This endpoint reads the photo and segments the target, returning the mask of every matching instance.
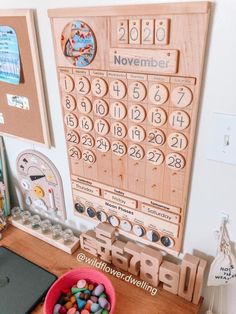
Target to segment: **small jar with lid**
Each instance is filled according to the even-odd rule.
[[[31,219],[31,225],[32,229],[39,229],[41,224],[41,219],[39,215],[33,215]]]
[[[60,224],[56,224],[54,225],[53,225],[51,229],[52,233],[52,237],[53,239],[57,239],[61,238],[63,230],[62,232],[62,228]]]
[[[21,215],[21,219],[23,224],[26,225],[30,223],[31,222],[31,218],[32,216],[30,211],[22,211],[20,215]]]

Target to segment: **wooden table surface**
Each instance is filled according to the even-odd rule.
[[[200,304],[197,306],[192,304],[181,298],[167,292],[159,288],[157,293],[154,297],[148,292],[140,288],[106,273],[106,274],[112,282],[116,290],[117,300],[116,313],[120,314],[186,314],[199,313],[200,308]],[[10,226],[4,233],[3,240],[0,241],[0,245],[4,245],[24,257],[59,276],[76,267],[87,266],[87,264],[78,262],[76,258],[78,251],[74,254],[72,256],[41,241],[12,226]],[[33,313],[36,314],[41,314],[43,313],[41,304]],[[87,257],[93,257],[87,253],[83,251]]]

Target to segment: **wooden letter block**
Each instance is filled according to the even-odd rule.
[[[94,231],[93,230],[89,230],[85,233],[82,233],[80,236],[80,240],[81,248],[91,254],[97,256],[97,246],[96,235]]]
[[[131,255],[127,253],[124,252],[124,250],[126,243],[118,240],[114,242],[112,246],[112,264],[117,267],[125,271],[129,270],[128,269],[130,258],[131,260]]]
[[[112,258],[111,253],[111,249],[112,245],[115,241],[116,240],[115,235],[115,228],[112,226],[106,223],[100,223],[96,228],[97,248],[97,252],[100,258],[108,263],[111,263]]]
[[[164,261],[161,265],[160,267],[159,278],[160,281],[163,282],[163,289],[168,291],[174,294],[177,294],[178,292],[179,281],[180,273],[180,266],[170,262],[166,261]]]
[[[184,258],[182,262],[180,276],[180,280],[179,284],[178,295],[191,302],[192,300],[194,287],[197,270],[199,262],[199,258],[189,254],[185,254]]]
[[[141,265],[140,278],[148,282],[155,287],[157,287],[159,283],[159,279],[158,276],[160,265],[162,261],[163,257],[161,253],[158,251],[154,249],[147,247],[146,247],[142,250],[141,255]]]
[[[198,304],[200,300],[202,291],[203,284],[204,274],[207,264],[207,262],[205,260],[201,259],[200,260],[197,272],[195,283],[193,298],[193,301],[191,301],[195,304]]]
[[[139,275],[140,269],[141,254],[142,248],[136,244],[132,242],[128,241],[130,242],[127,242],[123,250],[131,255],[132,255],[128,269],[128,273],[129,272],[134,275]]]

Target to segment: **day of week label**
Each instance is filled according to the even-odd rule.
[[[100,189],[95,187],[91,186],[81,183],[72,181],[72,188],[78,189],[79,190],[96,196],[100,196]]]
[[[170,77],[166,76],[150,75],[148,75],[148,80],[151,81],[167,83],[171,82],[170,81]]]
[[[171,77],[171,83],[176,84],[181,84],[194,85],[196,84],[196,80],[195,78],[181,77]]]
[[[73,73],[81,75],[87,75],[85,76],[89,75],[89,70],[86,70],[82,69],[84,70],[80,69],[75,69],[74,68]]]
[[[177,72],[178,64],[178,50],[155,50],[135,49],[131,49],[121,48],[117,49],[112,47],[109,52],[110,68],[115,69],[123,69],[129,71],[140,71],[150,73],[160,73],[173,74]]]
[[[142,207],[142,212],[149,214],[155,217],[160,218],[167,221],[174,223],[179,223],[179,216],[168,212],[166,212],[162,210],[156,209],[158,208],[151,207],[145,204],[142,204],[141,209]]]
[[[67,68],[59,67],[58,70],[60,73],[72,73],[72,69],[71,68]]]
[[[118,195],[111,193],[107,191],[104,191],[104,197],[105,199],[113,201],[117,203],[134,209],[137,208],[137,201],[132,199],[128,198]]]
[[[127,79],[134,80],[147,80],[147,75],[143,74],[129,73],[127,73]]]
[[[106,71],[94,70],[90,70],[90,75],[93,76],[103,77],[107,77],[107,72]]]
[[[138,221],[145,226],[149,228],[152,224],[155,228],[155,229],[161,231],[159,232],[167,233],[173,237],[177,237],[179,229],[178,225],[169,222],[156,218],[149,216],[143,213],[129,208],[124,206],[119,205],[111,201],[106,200],[92,195],[86,195],[85,193],[73,190],[74,195],[80,199],[82,198],[91,202],[96,206],[98,205],[103,206],[103,210],[109,214],[111,210],[113,214],[115,213],[118,217],[127,219],[131,222]]]
[[[110,72],[109,70],[108,75],[108,77],[113,78],[117,78],[126,79],[127,75],[126,77],[126,73],[120,72]]]

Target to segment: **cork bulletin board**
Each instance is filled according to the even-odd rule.
[[[34,21],[33,10],[0,10],[0,133],[4,135],[9,135],[35,143],[46,145],[48,148],[50,145],[50,139],[42,80],[36,36]]]
[[[121,6],[56,9],[48,10],[51,21],[64,122],[65,133],[73,194],[75,215],[96,222],[106,222],[117,228],[119,233],[133,240],[176,254],[180,252],[182,246],[195,136],[199,104],[199,100],[210,11],[210,3],[206,2],[179,3]]]

